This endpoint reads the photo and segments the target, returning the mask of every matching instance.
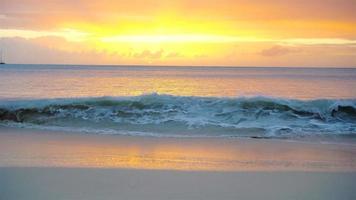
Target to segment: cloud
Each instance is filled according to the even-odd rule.
[[[168,1],[162,0],[134,0],[130,1],[124,0],[57,0],[1,0],[0,15],[0,26],[9,28],[47,29],[45,30],[56,28],[62,24],[68,22],[76,22],[99,23],[99,25],[110,23],[116,25],[123,20],[141,21],[152,20],[156,20],[161,13],[170,13],[175,18],[184,19],[190,21],[197,21],[198,26],[201,22],[220,21],[231,21],[229,22],[245,21],[257,23],[257,21],[263,21],[262,28],[266,25],[265,21],[294,20],[312,20],[341,21],[356,22],[356,5],[354,0],[291,0],[287,1],[277,0],[222,0],[218,1],[214,0],[172,0]]]
[[[145,50],[139,53],[133,54],[134,58],[143,59],[160,59],[163,55],[164,51],[161,49],[162,50],[155,51]]]
[[[269,57],[280,56],[281,56],[293,53],[297,53],[301,51],[300,49],[290,48],[292,47],[286,47],[278,45],[277,45],[270,48],[265,49],[258,53],[260,54],[260,55]]]
[[[181,53],[177,52],[171,52],[166,55],[164,56],[167,58],[177,58],[184,57]]]
[[[26,39],[18,37],[12,38],[1,38],[0,45],[4,52],[4,56],[7,63],[24,63],[41,64],[45,63],[50,64],[69,64],[67,63],[76,64],[99,64],[103,62],[109,62],[113,60],[107,60],[107,54],[100,52],[89,50],[83,51],[79,50],[74,52],[75,51],[71,51],[61,50],[59,47],[60,45],[69,47],[74,45],[81,49],[80,44],[73,44],[60,37],[44,37],[33,39]],[[116,55],[111,57],[111,59],[115,58],[118,62],[121,58]]]
[[[140,52],[135,50],[114,52],[103,49],[99,50],[89,46],[84,42],[71,42],[62,37],[52,36],[44,36],[42,37],[32,38],[10,37],[0,38],[0,48],[4,51],[6,62],[13,63],[52,64],[128,64],[147,63],[147,61],[161,62],[164,57],[168,60],[183,56],[178,52],[174,52],[166,53],[163,49],[157,50],[144,50]]]
[[[114,45],[116,49],[104,48],[100,48],[100,45],[90,44],[83,42],[75,42],[69,41],[62,37],[52,36],[30,38],[12,37],[14,38],[0,38],[0,48],[4,49],[6,62],[10,63],[73,64],[111,64],[109,65],[122,64],[126,65],[135,64],[182,65],[192,66],[193,65],[211,65],[220,66],[224,65],[233,66],[287,66],[306,67],[310,66],[315,67],[355,67],[356,61],[355,51],[356,46],[348,45],[332,45],[327,47],[323,44],[287,45],[272,42],[260,43],[246,42],[237,44],[215,44],[206,48],[200,45],[195,51],[186,51],[179,48],[175,49],[174,46],[149,46],[142,48],[134,48],[130,46]],[[206,49],[209,51],[198,51],[201,49]]]

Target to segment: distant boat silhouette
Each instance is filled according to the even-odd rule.
[[[0,54],[0,64],[5,64],[5,62],[3,58],[3,51],[1,51]]]

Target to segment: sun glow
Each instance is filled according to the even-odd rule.
[[[109,42],[132,43],[179,43],[183,42],[188,43],[223,43],[236,42],[243,41],[245,40],[237,37],[230,36],[210,35],[119,35],[121,36],[105,37],[101,38],[102,43],[103,42]]]
[[[179,65],[280,66],[322,66],[326,64],[334,66],[352,66],[356,64],[355,48],[356,40],[355,15],[352,8],[354,4],[350,1],[339,2],[336,7],[334,1],[326,1],[316,0],[313,4],[305,0],[285,2],[281,1],[264,2],[260,1],[224,0],[218,3],[214,1],[200,1],[176,0],[166,1],[156,0],[128,2],[123,0],[112,1],[106,0],[91,0],[75,3],[65,0],[54,0],[50,3],[37,0],[31,0],[32,4],[22,0],[15,0],[23,3],[22,7],[27,8],[29,12],[24,12],[19,3],[8,2],[3,9],[8,12],[0,12],[0,46],[5,46],[8,54],[13,56],[6,56],[10,62],[26,63],[36,57],[39,63],[59,63],[100,64],[144,64]],[[18,56],[17,43],[22,49],[29,48],[29,52]],[[50,52],[54,54],[45,56],[38,52]],[[36,2],[36,9],[31,5]]]

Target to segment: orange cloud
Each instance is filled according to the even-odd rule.
[[[16,43],[17,47],[27,49],[29,44],[40,53],[46,49],[53,53],[46,58],[35,55],[37,62],[48,62],[52,63],[65,61],[76,63],[94,61],[88,57],[95,55],[95,61],[104,64],[140,64],[181,65],[281,65],[296,66],[329,65],[356,66],[356,62],[353,57],[356,43],[356,5],[353,0],[292,0],[288,1],[278,0],[193,0],[130,0],[78,0],[74,1],[66,0],[1,0],[0,19],[0,46],[13,49],[10,43]],[[7,55],[15,62],[36,62],[28,58],[12,55]],[[19,37],[13,41],[8,38]],[[74,58],[71,54],[79,58]]]
[[[139,53],[134,54],[133,57],[141,59],[160,59],[163,55],[164,52],[161,48],[161,50],[153,52],[149,51],[150,50],[145,50]]]
[[[262,50],[260,53],[263,56],[282,56],[287,54],[300,52],[300,50],[295,48],[285,47],[277,45],[270,48]]]

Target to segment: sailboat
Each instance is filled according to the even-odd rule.
[[[5,64],[5,61],[3,59],[3,51],[1,51],[0,54],[0,65],[3,64]]]

